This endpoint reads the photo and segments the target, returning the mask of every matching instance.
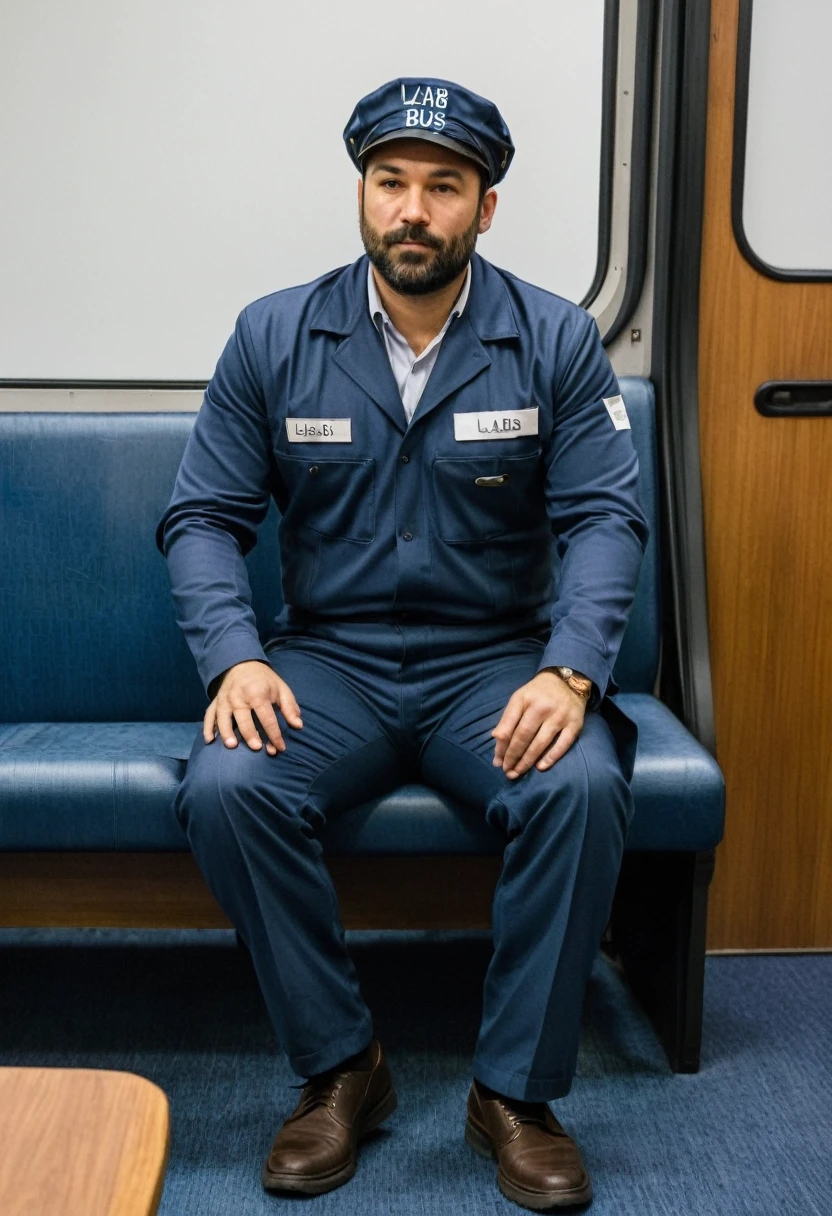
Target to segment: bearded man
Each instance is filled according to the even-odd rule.
[[[366,256],[313,282],[269,295],[244,308],[207,389],[156,539],[169,564],[177,613],[210,701],[174,806],[208,884],[248,947],[278,1039],[303,1087],[300,1102],[276,1135],[261,1178],[267,1190],[323,1193],[353,1177],[360,1139],[397,1107],[392,1077],[357,981],[318,836],[327,816],[395,788],[406,769],[436,789],[477,806],[507,837],[493,904],[493,939],[464,1130],[470,1147],[498,1161],[497,1180],[505,1195],[534,1210],[587,1202],[592,1187],[578,1148],[549,1107],[569,1092],[575,1070],[584,990],[609,915],[633,807],[630,787],[637,728],[614,704],[612,672],[635,592],[649,530],[637,496],[638,461],[617,383],[592,318],[578,306],[492,266],[475,252],[477,237],[492,227],[500,182],[515,153],[508,129],[494,104],[451,81],[399,78],[359,101],[343,135],[358,171],[359,220]],[[274,496],[279,509],[283,608],[265,649],[258,636],[244,560]],[[541,199],[549,223],[554,200]]]

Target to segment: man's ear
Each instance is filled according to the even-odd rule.
[[[480,222],[478,228],[478,233],[481,234],[489,230],[496,209],[498,198],[497,192],[493,189],[489,189],[484,196],[481,206]]]
[[[361,212],[363,197],[363,187],[364,185],[363,178],[359,178],[357,185],[357,197],[359,210],[359,214]]]

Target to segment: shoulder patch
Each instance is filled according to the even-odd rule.
[[[620,394],[613,397],[602,399],[608,411],[616,430],[627,429],[631,429],[630,423],[623,400]]]

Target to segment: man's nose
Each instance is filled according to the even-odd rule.
[[[403,222],[412,225],[428,226],[430,220],[430,214],[426,207],[422,191],[418,189],[410,189],[403,195],[401,206],[400,217]]]

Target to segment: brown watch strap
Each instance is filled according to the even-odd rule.
[[[571,669],[567,667],[556,666],[549,669],[555,672],[570,688],[574,692],[588,702],[592,694],[593,682],[589,677],[580,676]]]

